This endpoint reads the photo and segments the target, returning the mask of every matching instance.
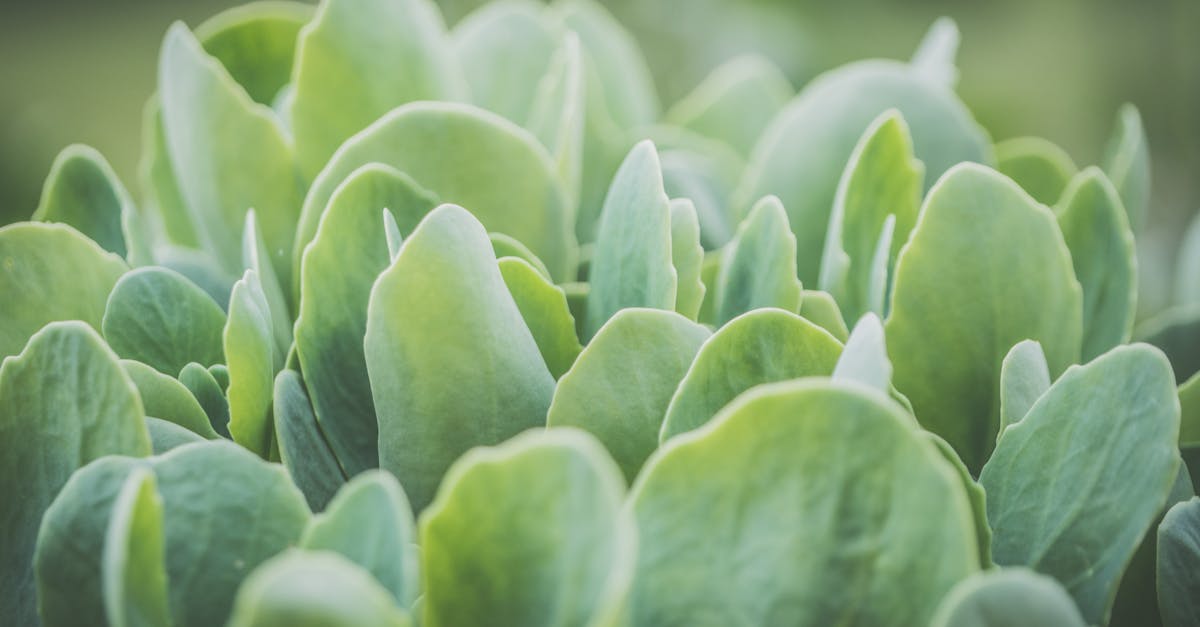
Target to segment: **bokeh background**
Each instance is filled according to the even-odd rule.
[[[862,0],[608,0],[603,3],[634,32],[652,68],[665,106],[682,96],[719,62],[741,52],[759,52],[777,62],[798,89],[816,74],[850,60],[871,57],[908,59],[929,24],[941,14],[955,18],[961,31],[959,94],[995,139],[1037,134],[1063,146],[1080,166],[1098,162],[1119,104],[1128,101],[1140,107],[1150,142],[1153,164],[1153,193],[1150,222],[1138,245],[1146,269],[1168,269],[1185,227],[1200,206],[1200,0],[912,0],[904,1]],[[57,151],[72,142],[91,144],[107,156],[128,187],[134,190],[142,107],[154,84],[157,51],[168,24],[179,18],[194,27],[213,13],[239,3],[232,0],[12,0],[0,3],[0,224],[27,218],[36,206],[43,180]],[[444,0],[439,3],[451,25],[481,2],[476,0]],[[1142,312],[1167,304],[1154,281],[1145,281]]]

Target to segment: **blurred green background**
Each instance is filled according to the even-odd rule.
[[[654,71],[664,107],[682,95],[722,60],[741,52],[762,52],[784,69],[798,88],[819,72],[854,59],[872,57],[908,58],[930,23],[941,14],[955,18],[962,32],[959,93],[994,139],[1039,134],[1063,146],[1081,166],[1098,160],[1120,103],[1133,101],[1142,112],[1152,151],[1154,184],[1150,224],[1140,243],[1145,265],[1167,267],[1187,222],[1200,208],[1200,31],[1200,0],[1014,0],[1006,2],[931,0],[888,2],[882,0],[800,1],[760,0],[612,0],[604,3],[635,33]],[[56,152],[71,142],[89,143],[107,156],[130,189],[135,189],[142,106],[153,87],[158,46],[168,25],[177,18],[195,26],[213,13],[239,3],[229,0],[117,0],[101,1],[0,2],[0,223],[27,218],[37,204],[41,183]],[[439,3],[451,25],[481,2],[475,0],[445,0]],[[1148,304],[1165,297],[1146,284]]]

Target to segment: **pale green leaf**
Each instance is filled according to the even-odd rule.
[[[214,439],[218,437],[204,410],[188,388],[173,377],[163,374],[140,362],[129,360],[122,360],[120,364],[137,388],[146,415],[171,422],[187,429],[206,439]]]
[[[575,331],[575,321],[570,312],[564,292],[522,258],[506,257],[498,261],[500,272],[513,300],[533,337],[549,372],[556,380],[571,367],[582,348]]]
[[[226,321],[225,313],[204,291],[178,273],[162,267],[145,267],[128,272],[118,280],[109,296],[101,326],[106,342],[122,357],[139,361],[165,374],[175,374],[190,362],[210,365],[223,362],[225,358],[221,337]]]
[[[1003,435],[1007,427],[1020,421],[1051,386],[1051,378],[1048,365],[1040,343],[1033,340],[1023,340],[1013,346],[1005,356],[1001,365],[999,383],[1000,421],[997,432],[997,440]]]
[[[943,16],[935,20],[921,41],[910,62],[915,72],[927,80],[951,88],[956,85],[959,75],[955,60],[961,37],[956,22],[951,18]]]
[[[242,249],[243,269],[254,270],[257,275],[269,308],[276,347],[281,354],[288,351],[293,342],[292,333],[291,308],[285,295],[284,288],[277,277],[271,264],[269,254],[257,223],[256,212],[252,209],[247,212],[243,234]]]
[[[666,443],[649,461],[629,497],[641,538],[632,599],[633,625],[663,627],[690,625],[924,625],[931,617],[940,599],[955,583],[979,568],[970,508],[955,473],[897,405],[881,393],[856,384],[812,379],[763,386],[742,396],[705,427]]]
[[[992,552],[996,564],[1026,566],[1057,578],[1071,594],[1089,623],[1106,624],[1121,575],[1146,531],[1163,506],[1175,480],[1180,461],[1177,447],[1179,411],[1170,365],[1162,353],[1147,345],[1120,346],[1086,365],[1070,367],[1031,408],[1024,419],[1008,427],[979,477],[987,493],[988,518],[993,530]]]
[[[128,248],[123,223],[123,214],[136,212],[131,199],[109,164],[99,152],[86,145],[75,144],[67,147],[55,158],[43,187],[39,204],[31,220],[64,223],[75,228],[106,250],[125,258]]]
[[[748,155],[767,124],[787,103],[794,94],[794,90],[782,72],[766,58],[756,55],[744,55],[733,58],[715,69],[688,94],[671,107],[664,117],[667,122],[695,131],[703,135],[724,142],[744,155]]]
[[[34,547],[43,513],[75,470],[102,455],[148,455],[151,451],[142,405],[135,386],[120,366],[117,357],[91,328],[79,321],[53,322],[35,334],[20,354],[5,359],[0,367],[0,494],[0,538],[0,601],[6,620],[14,624],[36,624],[38,615],[34,591]]]
[[[737,396],[756,385],[804,377],[831,375],[843,346],[826,331],[793,313],[775,309],[761,309],[744,314],[718,329],[703,345],[672,398],[666,412],[659,440],[664,442],[676,435],[701,427]]]
[[[1150,209],[1151,177],[1150,158],[1146,135],[1138,109],[1133,104],[1125,104],[1119,109],[1114,129],[1106,148],[1102,165],[1104,171],[1119,193],[1133,231],[1138,232],[1145,223]]]
[[[672,264],[677,274],[677,285],[675,309],[688,319],[696,320],[704,298],[706,288],[702,279],[704,252],[700,239],[700,230],[695,207],[689,199],[672,199],[670,203],[671,217],[671,240]]]
[[[253,270],[248,270],[233,288],[228,319],[223,336],[230,382],[227,394],[229,405],[229,431],[234,441],[263,457],[267,457],[273,441],[271,407],[275,374],[282,367],[282,357],[274,344],[270,311],[257,276]]]
[[[970,505],[978,550],[980,567],[987,568],[994,566],[991,557],[991,546],[992,534],[987,517],[986,504],[986,493],[982,486],[974,479],[969,470],[951,446],[939,436],[931,432],[922,430],[921,434],[934,444],[937,450],[956,472]],[[911,408],[907,409],[911,416]]]
[[[716,288],[715,324],[720,326],[740,315],[758,308],[773,307],[794,313],[800,310],[802,299],[802,286],[795,273],[796,239],[788,226],[788,215],[777,197],[767,196],[758,202],[739,226],[735,235],[726,252],[719,271]]]
[[[168,584],[165,569],[162,500],[158,493],[153,473],[145,468],[137,468],[126,478],[115,500],[105,536],[101,561],[102,588],[107,621],[113,627],[167,627],[171,624],[168,603]]]
[[[197,363],[189,363],[179,372],[178,379],[191,393],[203,409],[214,430],[219,434],[225,437],[229,437],[228,425],[229,421],[229,405],[225,393],[228,382],[223,385],[217,380],[212,372]]]
[[[538,85],[554,64],[552,59],[559,44],[558,28],[544,13],[544,7],[527,0],[510,0],[485,4],[462,19],[451,32],[453,48],[469,88],[471,102],[524,126],[530,119],[538,99]]]
[[[585,84],[583,59],[578,37],[572,32],[567,32],[552,59],[546,74],[538,83],[535,90],[536,96],[525,126],[536,136],[551,153],[573,211],[579,201],[583,162],[583,148],[585,124]]]
[[[800,316],[824,329],[841,342],[848,340],[849,330],[837,304],[833,297],[826,292],[815,290],[803,290],[800,312]]]
[[[153,454],[158,455],[183,445],[205,441],[205,439],[196,433],[173,422],[150,416],[146,416],[145,421],[150,440]]]
[[[292,370],[283,370],[276,376],[273,397],[273,415],[275,435],[282,463],[314,512],[322,511],[336,492],[346,482],[346,476],[317,421],[300,375]]]
[[[726,249],[721,248],[706,252],[702,261],[701,270],[701,280],[705,288],[701,305],[696,318],[698,322],[715,325],[716,287],[720,274],[720,268],[724,261]]]
[[[297,354],[319,426],[343,468],[350,476],[378,465],[378,428],[363,349],[370,292],[375,280],[391,261],[386,234],[380,232],[381,211],[386,209],[396,218],[399,231],[407,234],[437,202],[435,198],[394,168],[375,163],[358,168],[336,189],[322,215],[316,235],[304,251],[299,277],[300,308],[295,328]]]
[[[628,309],[617,313],[601,329],[580,355],[575,364],[559,381],[547,417],[548,426],[575,426],[590,432],[603,443],[629,480],[633,479],[649,455],[657,448],[664,415],[675,391],[700,347],[710,334],[706,329],[673,312],[650,309]]]
[[[757,145],[733,203],[742,212],[763,195],[776,194],[788,212],[789,221],[798,243],[798,276],[803,283],[816,286],[829,219],[840,176],[865,128],[884,111],[895,107],[910,127],[916,158],[926,165],[926,188],[947,169],[960,161],[989,162],[991,158],[990,142],[964,106],[948,88],[927,80],[906,64],[877,60],[853,63],[817,77],[770,123]]]
[[[493,624],[532,627],[614,627],[625,624],[625,604],[635,559],[636,535],[628,511],[623,508],[624,487],[618,469],[595,440],[572,428],[529,432],[496,447],[475,449],[456,462],[420,523],[423,587],[422,624],[428,627]]]
[[[109,253],[74,229],[64,225],[29,223],[17,223],[0,228],[0,292],[8,301],[0,310],[0,358],[20,352],[32,335],[49,322],[61,320],[80,320],[99,330],[110,290],[128,267],[116,254]]]
[[[886,341],[882,324],[878,316],[868,313],[859,320],[848,337],[831,375],[835,379],[854,381],[886,393],[891,390],[892,365],[887,354]]]
[[[551,275],[543,262],[526,246],[518,240],[502,233],[488,233],[496,258],[513,257],[521,259],[538,271],[545,279],[551,279]]]
[[[1134,236],[1115,188],[1099,168],[1089,167],[1071,180],[1056,211],[1060,228],[1071,253],[1074,270],[1082,288],[1083,300],[1083,319],[1082,360],[1089,360],[1118,345],[1129,341],[1136,311],[1137,295],[1137,262]]]
[[[931,624],[935,627],[1084,627],[1086,624],[1071,598],[1057,581],[1024,568],[1000,569],[972,575],[955,586],[942,602]]]
[[[911,237],[897,260],[891,313],[885,325],[897,389],[909,398],[922,425],[947,439],[974,473],[982,466],[995,443],[999,425],[999,376],[1002,359],[1012,345],[1027,338],[1041,342],[1052,376],[1078,359],[1081,333],[1081,291],[1071,264],[1071,257],[1051,211],[1028,196],[1015,183],[991,169],[970,163],[952,168],[930,191]]]
[[[1063,192],[1078,172],[1078,168],[1068,154],[1060,147],[1040,137],[1019,137],[996,143],[997,170],[1011,178],[1037,201],[1048,206],[1054,206],[1064,198]]]
[[[867,311],[885,317],[889,283],[900,248],[906,242],[917,219],[921,196],[924,167],[913,155],[913,142],[904,119],[897,110],[891,108],[873,121],[855,147],[838,184],[828,228],[820,272],[820,287],[836,299],[847,321],[856,321]]]
[[[208,54],[214,56],[254,101],[269,107],[291,79],[297,40],[302,27],[313,17],[313,6],[297,2],[271,0],[262,0],[224,10],[196,27],[196,36]]]
[[[474,446],[498,443],[526,429],[543,424],[555,383],[541,358],[538,347],[502,279],[487,234],[480,222],[462,208],[446,204],[430,213],[405,242],[395,261],[378,279],[370,296],[365,341],[365,354],[379,426],[379,465],[399,478],[416,511],[422,510],[432,499],[444,472],[457,457]]]

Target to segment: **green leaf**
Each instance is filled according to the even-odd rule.
[[[126,477],[138,467],[152,469],[163,503],[166,565],[172,621],[178,627],[225,624],[235,594],[244,577],[266,559],[297,543],[310,515],[302,497],[281,466],[266,463],[231,442],[215,441],[183,446],[146,461],[117,457],[104,458],[76,473],[47,512],[38,540],[37,559],[39,605],[45,625],[93,625],[103,623],[100,559],[114,499]]]
[[[744,314],[720,328],[704,343],[671,400],[666,412],[659,440],[664,442],[676,435],[701,427],[737,396],[756,385],[804,377],[831,375],[843,345],[821,328],[792,313],[776,309],[761,309]]]
[[[787,103],[794,94],[794,90],[781,70],[764,57],[756,55],[742,55],[729,60],[715,69],[665,114],[665,121],[726,143],[743,155],[748,155],[767,124]]]
[[[280,92],[291,80],[297,40],[302,27],[312,18],[313,8],[306,4],[272,0],[254,2],[225,10],[198,26],[195,32],[206,52],[218,59],[231,76],[255,102],[270,106]]]
[[[1158,569],[1157,573],[1159,606],[1162,612],[1164,627],[1183,627],[1196,624],[1200,619],[1200,498],[1194,497],[1172,507],[1158,528]]]
[[[585,321],[585,340],[589,340],[610,317],[622,308],[643,307],[671,310],[675,309],[677,278],[672,262],[671,206],[663,188],[661,171],[655,145],[646,139],[631,150],[612,181],[601,215],[594,256],[591,261],[589,278],[591,286]]]
[[[301,376],[293,370],[283,370],[276,376],[273,399],[273,415],[276,440],[282,462],[294,482],[304,495],[309,506],[314,511],[324,510],[329,501],[346,480],[345,474],[326,439],[314,414]]]
[[[270,311],[257,276],[253,270],[248,270],[233,288],[228,320],[223,335],[230,381],[227,394],[229,403],[229,431],[234,441],[266,459],[271,446],[273,432],[271,407],[275,374],[282,367],[282,357],[274,345]]]
[[[701,346],[710,334],[708,330],[676,313],[650,309],[627,309],[619,312],[606,323],[580,355],[574,366],[560,380],[547,416],[548,426],[575,426],[590,432],[603,443],[624,473],[627,480],[632,480],[652,452],[658,447],[663,418],[672,397]]]
[[[166,627],[171,624],[168,602],[168,584],[165,569],[162,500],[158,493],[153,473],[144,467],[132,471],[124,482],[115,500],[105,536],[101,562],[102,587],[107,620],[114,627]]]
[[[1052,376],[1078,358],[1081,332],[1081,293],[1071,265],[1071,257],[1051,212],[1002,175],[983,166],[964,164],[951,169],[929,193],[912,236],[897,261],[891,313],[885,325],[897,388],[909,398],[922,425],[947,439],[974,473],[981,467],[995,443],[999,422],[999,372],[1006,350],[1024,338],[1041,342]]]
[[[915,157],[926,165],[926,186],[957,162],[968,161],[987,163],[991,160],[990,142],[964,106],[948,88],[928,80],[912,68],[902,63],[875,60],[850,64],[817,77],[772,121],[759,140],[733,203],[741,211],[766,194],[777,195],[788,212],[789,222],[798,242],[798,276],[805,285],[818,285],[821,257],[839,179],[865,128],[884,111],[895,107],[911,128]]]
[[[215,431],[224,437],[230,437],[228,429],[230,414],[229,404],[224,390],[228,385],[222,386],[210,371],[197,363],[189,363],[180,371],[178,379],[191,393],[203,409]]]
[[[1071,180],[1056,211],[1060,228],[1071,253],[1075,273],[1082,287],[1083,299],[1083,323],[1082,358],[1086,361],[1130,339],[1137,303],[1137,264],[1135,240],[1116,190],[1098,168],[1090,167]]]
[[[320,171],[341,143],[395,107],[419,100],[456,100],[462,97],[465,88],[437,7],[426,0],[324,0],[313,20],[302,30],[298,44],[294,77],[295,91],[290,110],[298,157],[304,174],[310,179]]]
[[[290,308],[283,288],[271,265],[268,250],[257,225],[256,212],[252,209],[247,212],[243,234],[242,250],[243,268],[250,270],[254,270],[258,277],[269,308],[272,322],[272,327],[277,350],[282,354],[286,353],[292,345],[292,322],[290,316]]]
[[[650,459],[628,500],[637,520],[640,542],[632,600],[634,625],[899,625],[926,625],[941,597],[958,581],[979,568],[970,508],[955,473],[897,405],[881,393],[856,384],[813,379],[763,386],[740,397],[704,428],[670,441]]]
[[[502,233],[488,233],[491,241],[493,250],[497,259],[505,257],[514,257],[523,260],[535,269],[546,279],[551,279],[549,271],[538,257],[518,240]]]
[[[165,375],[142,363],[130,360],[121,360],[121,365],[137,389],[146,415],[168,421],[185,428],[206,439],[214,439],[219,437],[200,404],[187,387],[172,377]]]
[[[150,438],[152,452],[156,455],[163,454],[170,450],[187,444],[204,442],[205,438],[192,431],[173,422],[149,416],[145,418],[146,428]]]
[[[934,433],[922,430],[921,434],[934,445],[937,450],[956,472],[970,505],[977,543],[980,567],[987,568],[994,566],[991,555],[991,546],[992,534],[987,517],[986,504],[986,493],[982,486],[974,479],[964,463],[951,446],[943,439]]]
[[[701,270],[701,280],[705,287],[701,305],[696,318],[698,322],[712,325],[715,321],[716,300],[715,295],[717,282],[720,274],[720,268],[724,261],[726,249],[723,248],[706,252],[702,261]]]
[[[931,624],[935,627],[1084,627],[1086,624],[1071,598],[1057,581],[1023,568],[1005,568],[971,575],[955,586],[942,602]]]
[[[744,166],[742,158],[719,142],[691,136],[686,145],[663,144],[660,148],[660,162],[666,193],[673,198],[686,198],[694,203],[699,223],[702,243],[707,250],[715,250],[726,244],[732,236],[735,226],[728,200],[735,188]],[[655,135],[659,141],[670,139],[669,135],[676,134],[675,139],[682,139],[683,133],[676,128],[672,134],[662,127],[655,127]]]
[[[150,97],[143,109],[141,154],[138,166],[138,173],[143,209],[162,235],[161,240],[190,248],[200,247],[198,231],[179,188],[167,143],[166,133],[162,119],[161,104],[156,93]]]
[[[706,288],[702,278],[704,258],[704,251],[700,241],[700,230],[695,207],[689,199],[672,199],[670,203],[671,217],[671,240],[672,262],[677,278],[677,285],[675,310],[690,320],[696,320],[704,298]]]
[[[1126,103],[1119,109],[1114,129],[1105,150],[1102,168],[1118,191],[1133,231],[1138,232],[1144,226],[1148,212],[1151,189],[1151,175],[1149,150],[1140,114],[1136,106]]]
[[[1019,137],[996,143],[997,170],[1011,178],[1038,202],[1050,206],[1059,203],[1068,184],[1078,174],[1078,169],[1068,154],[1060,147],[1040,137]]]
[[[323,514],[314,517],[304,534],[299,546],[311,550],[332,551],[340,554],[364,569],[391,594],[401,607],[410,607],[420,593],[419,568],[412,510],[404,493],[396,479],[386,472],[375,470],[362,473],[343,486],[334,497]]]
[[[463,208],[443,205],[430,213],[407,239],[395,261],[380,277],[371,292],[365,341],[366,359],[379,425],[379,458],[381,467],[398,476],[417,512],[430,503],[444,472],[456,458],[475,445],[495,444],[523,430],[543,424],[555,383],[544,364],[535,341],[505,285],[483,226]]]
[[[415,182],[443,201],[467,207],[490,231],[501,232],[520,240],[544,261],[557,282],[573,277],[577,252],[573,234],[571,212],[550,156],[533,135],[496,115],[467,105],[422,102],[406,105],[392,111],[347,142],[315,180],[305,201],[296,240],[299,251],[313,238],[322,212],[337,186],[359,167],[371,162],[384,163],[408,174]],[[403,231],[406,216],[396,215]]]
[[[868,311],[884,317],[887,313],[888,293],[897,255],[916,222],[920,203],[924,166],[913,156],[913,142],[904,119],[897,110],[891,108],[873,121],[855,147],[838,184],[828,228],[820,273],[820,287],[836,299],[847,321],[855,321]]]
[[[622,509],[624,488],[618,469],[595,440],[574,429],[557,429],[525,433],[499,446],[473,450],[453,465],[434,502],[420,520],[424,591],[422,624],[428,627],[493,624],[538,627],[581,625],[612,626],[621,625],[635,558],[636,534],[627,510]]]
[[[395,216],[390,209],[383,209],[383,214],[385,237],[387,243],[389,255],[389,260],[394,260],[399,253],[403,243],[403,238],[396,220]]]
[[[499,269],[512,298],[531,333],[551,375],[557,380],[570,368],[582,349],[575,331],[575,321],[570,312],[564,292],[523,259],[507,256],[498,261]]]
[[[379,627],[410,627],[412,623],[407,613],[396,607],[387,592],[362,568],[334,553],[290,550],[262,564],[248,577],[238,592],[229,627],[293,627],[297,626],[348,627],[366,626]]]
[[[777,197],[767,196],[758,202],[739,226],[719,270],[716,288],[716,325],[720,326],[740,315],[758,308],[773,307],[794,313],[800,310],[802,299],[802,287],[795,275],[796,239],[789,228],[787,213]]]
[[[165,374],[175,374],[190,362],[210,365],[223,362],[225,358],[221,338],[226,321],[225,313],[204,291],[175,271],[160,267],[145,267],[128,272],[117,281],[110,294],[101,324],[106,342],[122,357],[139,361]]]
[[[64,225],[29,223],[17,223],[0,228],[0,292],[20,306],[6,306],[0,309],[0,358],[20,352],[32,335],[49,322],[60,320],[81,320],[96,329],[100,328],[108,295],[120,276],[128,269],[124,261],[114,254],[107,252],[72,228]]]
[[[800,315],[807,320],[826,330],[840,342],[844,342],[848,339],[849,331],[837,303],[831,295],[826,292],[815,290],[803,290],[800,311]]]
[[[892,365],[887,354],[886,341],[882,324],[878,316],[868,313],[859,320],[850,334],[831,374],[832,378],[857,382],[885,393],[891,390]]]
[[[291,285],[291,272],[287,255],[292,246],[303,190],[290,139],[276,116],[264,105],[254,102],[214,57],[208,55],[186,27],[178,22],[171,27],[164,42],[159,67],[159,85],[167,152],[178,181],[179,190],[197,229],[201,243],[231,275],[240,272],[242,229],[247,209],[254,208],[281,285]]]
[[[535,99],[525,126],[536,136],[551,153],[568,198],[573,209],[578,205],[582,178],[585,119],[584,64],[578,37],[571,31],[564,35],[561,45],[554,55],[546,74],[537,85]]]
[[[56,157],[43,187],[41,199],[31,219],[37,221],[65,223],[75,228],[105,249],[124,258],[128,249],[122,221],[123,213],[136,211],[131,199],[108,163],[98,151],[86,145],[75,144],[67,147]]]
[[[910,62],[915,73],[927,80],[952,89],[957,82],[959,75],[955,60],[961,37],[956,22],[951,18],[944,16],[935,20],[921,41]]]
[[[543,12],[544,7],[529,1],[505,1],[485,4],[462,19],[452,30],[451,37],[454,51],[469,89],[471,102],[523,125],[529,120],[536,105],[539,83],[555,63],[551,60],[559,46],[559,30]]]
[[[1013,346],[1005,356],[1001,365],[999,384],[1000,420],[996,439],[1002,437],[1007,427],[1020,421],[1051,386],[1051,376],[1041,344],[1033,340],[1023,340]]]
[[[43,513],[74,471],[94,459],[111,454],[148,455],[152,450],[143,420],[143,408],[133,383],[121,368],[117,358],[92,329],[79,321],[51,323],[35,334],[20,354],[5,359],[0,367],[0,494],[0,538],[0,600],[6,619],[16,624],[36,624],[33,552]]]
[[[1143,536],[1162,507],[1176,477],[1180,457],[1176,449],[1179,411],[1170,366],[1164,355],[1147,345],[1120,346],[1086,365],[1069,368],[1032,407],[1024,419],[1008,427],[979,478],[988,495],[988,517],[993,530],[992,556],[999,565],[1024,565],[1055,577],[1067,588],[1090,623],[1106,623],[1121,575]]]
[[[353,475],[378,465],[378,430],[363,346],[371,287],[381,272],[389,266],[390,257],[385,234],[380,232],[381,212],[386,208],[397,218],[400,231],[409,232],[438,201],[410,178],[390,167],[375,163],[357,169],[336,189],[321,217],[315,237],[305,249],[299,275],[300,308],[295,327],[297,353],[320,428],[347,474]]]

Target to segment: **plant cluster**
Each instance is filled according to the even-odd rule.
[[[993,142],[954,93],[956,27],[937,21],[910,61],[861,61],[825,73],[797,92],[774,66],[757,56],[730,60],[664,113],[633,39],[592,0],[492,3],[448,30],[429,0],[324,0],[318,7],[268,1],[225,12],[194,30],[174,24],[161,47],[157,92],[147,104],[137,201],[93,148],[71,146],[54,162],[32,220],[0,228],[0,621],[11,625],[698,626],[1200,624],[1200,505],[1185,460],[1200,470],[1200,376],[1200,228],[1183,255],[1178,307],[1134,330],[1137,288],[1135,236],[1148,210],[1149,160],[1137,109],[1124,107],[1101,165],[1081,168],[1042,138]]]

